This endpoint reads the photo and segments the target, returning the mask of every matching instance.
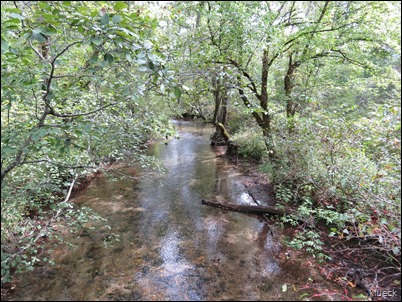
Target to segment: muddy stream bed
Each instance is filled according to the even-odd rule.
[[[242,180],[246,167],[235,167],[224,159],[216,156],[209,143],[209,138],[213,131],[212,127],[201,123],[172,121],[178,130],[178,136],[167,143],[159,142],[150,147],[150,151],[165,167],[166,172],[144,171],[124,166],[119,171],[132,177],[116,181],[104,176],[97,177],[87,188],[70,200],[81,206],[88,206],[108,220],[111,230],[107,231],[90,230],[70,239],[73,246],[59,244],[51,253],[57,265],[39,267],[35,271],[22,276],[9,300],[233,300],[299,300],[304,297],[313,299],[309,281],[313,280],[323,294],[337,288],[335,284],[328,283],[319,273],[319,267],[311,265],[308,259],[297,257],[285,258],[282,244],[283,230],[267,223],[259,216],[226,211],[201,205],[201,199],[207,199],[254,204]],[[117,234],[120,241],[109,240],[105,235],[112,233]],[[329,294],[314,298],[326,300],[337,298]]]

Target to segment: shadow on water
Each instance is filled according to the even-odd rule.
[[[136,177],[115,181],[102,177],[95,179],[88,188],[72,201],[80,205],[89,206],[108,220],[113,232],[119,235],[120,241],[111,243],[106,249],[93,235],[71,239],[76,248],[64,246],[56,247],[53,253],[58,265],[49,268],[43,267],[24,277],[13,299],[18,300],[298,300],[302,292],[291,289],[291,284],[303,285],[310,276],[309,268],[281,264],[279,260],[281,231],[265,224],[256,217],[222,210],[201,205],[201,199],[227,200],[248,203],[251,199],[239,181],[240,173],[221,158],[217,158],[211,149],[208,138],[214,130],[205,124],[182,121],[173,121],[178,131],[178,138],[154,144],[149,150],[166,166],[166,173],[136,172],[127,168],[122,168],[123,173],[132,173]],[[283,291],[283,284],[287,284],[290,289]]]

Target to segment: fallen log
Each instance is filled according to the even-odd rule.
[[[202,204],[220,208],[222,209],[235,211],[240,212],[248,213],[261,214],[265,214],[282,215],[293,214],[294,212],[290,210],[284,210],[280,209],[270,206],[262,206],[246,205],[222,203],[216,202],[214,201],[202,200]]]

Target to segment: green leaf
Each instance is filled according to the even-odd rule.
[[[32,38],[40,42],[42,42],[42,43],[47,41],[47,37],[43,34],[41,29],[34,29],[32,32]]]
[[[32,139],[33,141],[37,141],[42,137],[45,135],[46,135],[47,131],[46,129],[40,129],[32,133]]]
[[[113,63],[114,59],[114,58],[111,54],[107,53],[104,55],[104,61],[105,61],[109,64]]]
[[[92,39],[91,38],[91,43],[92,43],[98,46],[99,45],[103,43],[103,39],[100,37],[96,37]]]
[[[93,64],[97,62],[98,60],[98,56],[95,54],[90,58],[89,63]]]
[[[118,11],[124,9],[128,7],[123,1],[117,1],[114,7],[115,10]]]
[[[117,23],[121,22],[123,18],[121,18],[123,17],[119,15],[115,15],[114,17],[113,15],[112,22],[116,24]]]
[[[12,19],[10,19],[4,22],[5,26],[5,28],[12,30],[15,29],[19,29],[19,27],[15,24],[20,24],[20,20],[16,18]]]
[[[4,11],[8,12],[21,13],[21,10],[17,8],[11,7],[7,8],[5,8]]]
[[[53,25],[49,24],[45,29],[43,32],[44,34],[49,35],[56,34],[57,32],[57,30]]]
[[[181,96],[181,90],[177,87],[174,88],[174,93],[177,98],[180,98]]]
[[[128,62],[132,62],[132,59],[130,53],[126,53],[125,56]]]
[[[161,84],[160,89],[163,94],[165,93],[165,88],[164,84]]]
[[[1,52],[2,54],[6,52],[8,50],[9,46],[7,42],[5,40],[1,39]]]
[[[39,3],[39,7],[42,9],[47,10],[51,10],[51,6],[45,2],[43,2],[43,1]]]
[[[15,18],[21,20],[26,20],[24,19],[26,18],[21,15],[16,13],[12,13],[11,12],[10,17]]]
[[[101,25],[107,25],[109,23],[110,19],[108,14],[104,14],[101,18]]]
[[[1,148],[1,157],[4,158],[8,157],[8,156],[13,154],[16,153],[16,150],[13,148],[6,146],[5,146]]]

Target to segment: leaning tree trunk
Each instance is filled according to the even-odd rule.
[[[227,91],[226,87],[222,84],[221,80],[213,76],[212,82],[215,105],[214,113],[212,122],[216,128],[215,133],[211,137],[211,145],[227,145],[229,149],[232,144],[231,138],[226,129],[227,117]]]
[[[296,61],[297,62],[292,62],[292,53],[289,57],[288,69],[286,74],[284,78],[284,84],[286,100],[286,111],[288,122],[288,128],[289,132],[293,132],[295,126],[294,121],[294,119],[296,111],[297,104],[291,94],[292,94],[292,90],[294,86],[294,82],[295,74],[297,68],[300,64],[300,62]]]

